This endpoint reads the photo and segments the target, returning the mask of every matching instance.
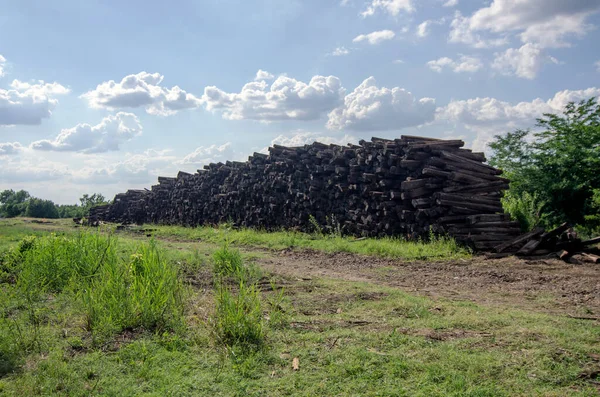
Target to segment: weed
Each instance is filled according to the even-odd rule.
[[[150,330],[162,331],[176,329],[183,324],[183,287],[179,278],[177,269],[161,257],[161,253],[154,241],[139,247],[136,253],[131,256],[129,262],[111,261],[107,262],[101,268],[98,276],[90,287],[84,291],[83,298],[87,313],[87,320],[89,329],[105,333],[116,332],[126,329],[132,329],[140,327]]]
[[[222,247],[213,253],[213,259],[214,265],[213,269],[216,276],[227,277],[231,277],[242,274],[244,270],[243,261],[240,251],[236,249],[230,249],[229,244],[225,243]]]
[[[215,297],[216,310],[213,321],[214,332],[218,343],[230,348],[240,348],[244,351],[255,350],[263,346],[265,334],[265,328],[262,313],[262,305],[259,291],[255,285],[248,285],[241,281],[237,293],[234,293],[231,288],[221,284],[217,286]]]

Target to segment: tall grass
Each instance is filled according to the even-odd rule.
[[[29,303],[50,293],[68,292],[74,295],[83,305],[88,326],[91,331],[102,333],[118,332],[122,330],[142,327],[146,329],[159,331],[178,328],[183,322],[183,287],[176,267],[165,259],[154,241],[142,244],[130,256],[118,254],[116,237],[97,232],[63,236],[51,235],[33,239],[24,239],[9,255],[12,261],[18,288]]]
[[[213,322],[216,338],[218,343],[232,348],[240,348],[244,351],[260,348],[263,345],[265,333],[265,327],[263,319],[261,298],[258,288],[254,285],[249,285],[241,281],[236,292],[232,288],[222,284],[216,286],[215,298],[216,308]]]
[[[183,239],[196,240],[219,244],[227,243],[239,246],[262,247],[272,249],[304,248],[328,252],[343,252],[411,260],[445,260],[469,257],[471,254],[468,249],[462,247],[451,238],[439,237],[429,241],[417,240],[406,240],[402,238],[390,237],[360,239],[342,236],[337,233],[323,234],[315,233],[311,234],[291,231],[266,231],[244,228],[234,229],[204,226],[193,228],[177,226],[157,226],[154,235],[158,237],[178,237]]]
[[[214,333],[217,343],[232,349],[239,349],[243,352],[259,349],[263,345],[265,333],[265,326],[263,318],[262,304],[260,292],[255,283],[257,279],[255,269],[245,264],[239,250],[230,248],[227,242],[213,254],[215,282],[215,312],[212,320]],[[236,281],[236,286],[228,282],[232,279]]]
[[[96,275],[101,267],[106,263],[117,261],[117,253],[111,236],[103,236],[97,233],[82,233],[72,236],[58,236],[54,234],[40,238],[24,238],[10,255],[18,277],[18,284],[22,291],[31,296],[47,292],[58,293],[70,285],[78,289],[88,284]]]
[[[90,287],[83,292],[83,299],[87,312],[88,328],[102,332],[111,332],[142,327],[146,329],[160,331],[168,329],[175,329],[183,324],[183,286],[179,278],[177,269],[161,257],[161,253],[153,240],[147,244],[141,245],[128,261],[110,262],[101,267],[100,272]]]

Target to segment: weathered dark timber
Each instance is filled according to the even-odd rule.
[[[132,190],[116,195],[113,204],[92,209],[91,216],[101,220],[125,223],[154,223],[192,226],[232,221],[237,226],[311,231],[310,216],[314,216],[319,224],[331,227],[339,225],[346,234],[358,236],[393,236],[418,237],[427,236],[430,231],[451,236],[476,248],[488,249],[516,237],[516,227],[503,212],[500,200],[508,181],[498,176],[502,172],[485,164],[485,155],[461,148],[465,142],[412,136],[402,136],[396,139],[373,138],[369,141],[361,140],[359,145],[338,146],[318,143],[296,147],[273,145],[266,154],[256,152],[245,162],[210,163],[194,174],[181,172],[175,177],[160,177],[151,190]]]

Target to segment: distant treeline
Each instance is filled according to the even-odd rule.
[[[21,216],[39,218],[68,218],[83,217],[87,216],[90,208],[99,205],[109,203],[101,193],[95,193],[91,195],[85,194],[79,199],[80,203],[72,205],[57,205],[52,201],[39,198],[33,197],[25,190],[15,191],[11,189],[0,192],[0,217],[8,218]]]

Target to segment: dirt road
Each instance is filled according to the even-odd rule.
[[[467,300],[488,305],[507,305],[512,307],[600,320],[600,265],[572,265],[556,259],[528,260],[509,258],[491,260],[480,257],[450,262],[409,262],[341,253],[330,254],[312,251],[293,251],[285,250],[258,261],[263,268],[278,274],[299,277],[325,277],[356,281],[363,281],[400,288],[404,291],[437,298],[441,297],[456,300]]]

